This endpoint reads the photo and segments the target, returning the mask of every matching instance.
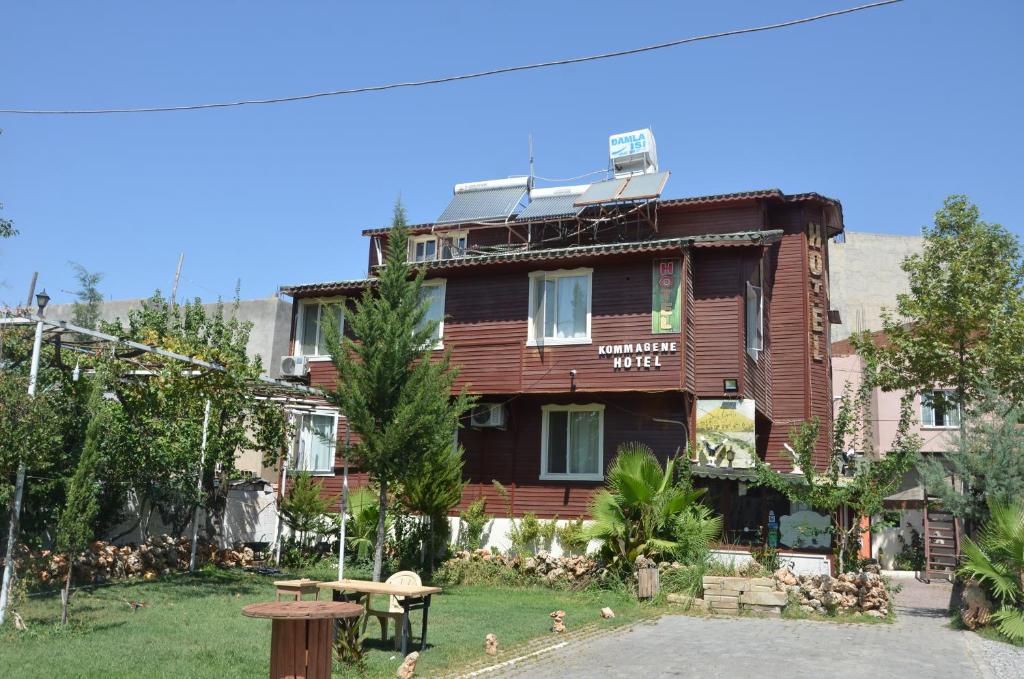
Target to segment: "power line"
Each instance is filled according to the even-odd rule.
[[[183,105],[127,108],[75,109],[0,109],[0,113],[35,115],[81,115],[123,113],[148,113],[211,109],[302,101],[325,97],[338,96],[442,84],[491,76],[608,59],[638,54],[708,40],[785,28],[898,3],[904,0],[881,0],[876,2],[797,19],[754,27],[743,28],[691,37],[635,48],[571,58],[513,66],[423,80],[333,90],[281,97]]]
[[[573,181],[600,174],[606,174],[610,171],[606,168],[604,169],[598,170],[567,178],[551,178],[538,176],[534,176],[534,179],[551,182],[566,182]]]

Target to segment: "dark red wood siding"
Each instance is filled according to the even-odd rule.
[[[527,346],[529,285],[528,271],[520,270],[468,275],[450,275],[446,280],[444,344],[453,348],[453,362],[461,367],[457,385],[479,394],[568,392],[571,386],[570,370],[577,370],[576,387],[578,392],[607,391],[655,391],[680,390],[683,385],[684,345],[681,334],[654,334],[651,330],[652,269],[654,258],[648,256],[626,261],[599,260],[593,264],[591,344],[537,347]],[[614,370],[611,358],[598,356],[598,347],[611,343],[676,343],[676,352],[660,355],[661,369]],[[559,265],[548,265],[534,270],[556,270]]]
[[[639,441],[650,445],[662,460],[685,448],[685,432],[680,426],[653,422],[652,417],[686,421],[682,394],[606,394],[575,396],[520,396],[507,403],[509,419],[507,429],[465,429],[460,432],[460,440],[465,450],[465,471],[470,484],[463,496],[462,508],[482,496],[488,498],[488,512],[500,516],[506,511],[492,485],[495,479],[509,490],[516,515],[532,510],[542,517],[558,516],[564,518],[586,515],[590,497],[602,484],[595,482],[540,481],[542,405],[557,403],[604,403],[604,464],[607,471],[619,445],[629,441]]]

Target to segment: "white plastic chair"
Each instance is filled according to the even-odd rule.
[[[366,605],[366,616],[364,620],[364,631],[371,615],[380,621],[382,640],[387,641],[388,634],[389,620],[395,620],[395,649],[399,648],[401,633],[401,627],[404,610],[400,602],[400,597],[390,594],[388,610],[380,610],[372,608],[372,597],[368,597]],[[420,586],[422,582],[420,576],[412,571],[400,571],[390,576],[384,583],[388,584]]]

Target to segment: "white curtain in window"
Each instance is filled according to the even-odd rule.
[[[561,338],[586,337],[587,294],[587,276],[567,276],[556,279],[558,286],[556,310],[556,318],[557,330],[555,336]]]
[[[569,440],[569,473],[576,474],[596,474],[599,470],[599,464],[600,416],[599,411],[578,411],[570,413]]]
[[[932,401],[932,395],[926,392],[921,394],[922,403],[921,416],[922,426],[935,426],[935,414]]]
[[[444,285],[424,285],[420,290],[420,299],[426,302],[428,306],[426,313],[419,328],[425,327],[427,323],[434,321],[437,323],[434,329],[433,338],[435,341],[440,339],[442,331],[440,324],[443,319],[444,311]]]
[[[300,459],[300,468],[309,471],[329,471],[333,469],[335,425],[334,416],[313,414],[303,416],[304,459]]]

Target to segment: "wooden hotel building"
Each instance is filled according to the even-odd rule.
[[[816,462],[824,467],[829,453],[832,413],[829,337],[828,243],[844,229],[840,202],[814,193],[786,194],[776,189],[673,199],[659,197],[668,175],[649,166],[587,187],[537,189],[528,178],[457,185],[452,202],[435,223],[412,226],[408,257],[425,271],[431,318],[439,320],[435,351],[451,348],[454,363],[462,367],[457,383],[479,396],[479,404],[459,434],[468,482],[463,504],[486,495],[490,513],[503,513],[491,481],[497,480],[509,490],[514,513],[566,519],[586,515],[589,497],[600,484],[619,444],[633,440],[649,444],[661,458],[689,454],[696,482],[709,488],[708,498],[725,516],[728,543],[755,544],[766,541],[770,522],[806,509],[748,484],[754,454],[782,471],[793,467],[784,447],[790,427],[816,416],[823,426]],[[363,292],[388,247],[389,228],[366,229],[370,279],[288,285],[281,290],[294,298],[293,354],[304,357],[297,372],[313,385],[332,385],[337,377],[323,350],[318,324],[333,304]],[[338,442],[345,441],[345,417],[326,412],[304,416],[300,465],[325,476],[324,489],[336,497],[340,489],[341,451],[327,450],[314,434],[336,428]]]

